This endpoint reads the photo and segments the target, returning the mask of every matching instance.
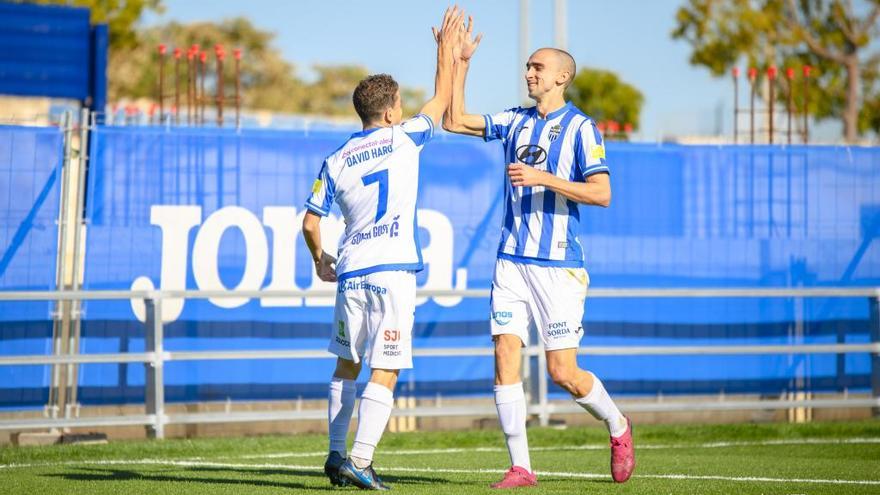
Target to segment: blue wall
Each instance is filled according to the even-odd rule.
[[[610,209],[582,207],[582,240],[593,287],[778,287],[871,286],[880,283],[880,249],[873,241],[880,231],[880,149],[827,147],[722,147],[609,143],[608,150],[614,199]],[[343,133],[110,128],[94,131],[87,206],[86,289],[177,287],[210,289],[236,286],[244,277],[247,288],[318,288],[299,229],[303,203],[324,157],[348,137]],[[868,341],[869,306],[866,299],[587,299],[585,345],[795,343],[795,320],[803,320],[803,343]],[[442,136],[426,146],[422,159],[419,208],[427,267],[419,286],[437,288],[487,288],[491,277],[500,228],[503,164],[499,145],[455,136]],[[792,388],[795,377],[804,375],[808,390],[867,389],[870,363],[867,355],[780,356],[588,357],[581,363],[600,375],[614,394],[776,392]],[[192,300],[166,311],[166,349],[324,349],[330,330],[333,301],[243,300],[226,309],[217,302]],[[333,362],[329,360],[173,363],[166,365],[167,397],[170,401],[323,397]],[[418,306],[415,347],[489,346],[486,300],[429,300]],[[421,394],[486,394],[491,390],[492,360],[484,358],[418,358],[415,370],[402,374],[401,385]],[[120,352],[144,349],[138,302],[87,302],[83,333],[83,352]],[[144,374],[142,365],[83,365],[80,376],[80,399],[87,404],[143,401]],[[0,392],[0,406],[40,406],[47,381],[35,374]],[[15,353],[23,337],[4,337],[0,341],[1,354]],[[42,342],[49,336],[36,328],[27,332],[27,341]],[[0,368],[0,384],[9,384],[9,369]],[[339,224],[332,218],[324,224],[330,231]]]

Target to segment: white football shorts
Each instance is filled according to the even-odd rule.
[[[491,294],[491,335],[510,334],[519,336],[524,346],[529,344],[529,327],[534,324],[546,350],[557,350],[578,347],[583,334],[582,321],[589,277],[584,268],[549,267],[515,262],[499,258],[496,262]]]
[[[413,271],[381,271],[340,281],[337,289],[334,324],[328,351],[339,357],[356,362],[362,361],[372,369],[412,369],[412,339],[416,294],[416,277]]]

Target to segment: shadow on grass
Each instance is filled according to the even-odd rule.
[[[324,473],[319,471],[291,469],[243,469],[201,466],[182,467],[176,466],[168,466],[165,471],[183,471],[201,475],[229,473],[247,477],[238,478],[178,475],[152,471],[148,472],[133,470],[106,468],[72,468],[70,472],[47,474],[42,476],[63,479],[69,481],[107,482],[120,481],[180,482],[231,485],[246,485],[275,488],[321,490],[333,490],[329,483],[325,486],[315,486],[301,483],[254,479],[258,477],[279,476],[325,478]],[[459,482],[440,478],[416,476],[382,476],[383,480],[391,484],[415,485],[430,484],[459,484]]]
[[[607,486],[614,485],[618,485],[613,480],[609,479],[585,478],[575,480],[579,483],[589,483]],[[538,478],[539,484],[564,483],[570,483],[573,478],[563,477],[559,477],[555,478],[551,477],[541,477],[539,474]]]

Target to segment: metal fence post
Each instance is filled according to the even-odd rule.
[[[84,265],[82,258],[84,249],[82,247],[84,236],[84,209],[86,189],[85,181],[88,158],[89,125],[91,113],[88,109],[82,109],[80,113],[79,145],[76,174],[75,191],[73,204],[75,209],[73,217],[73,239],[72,280],[71,286],[72,290],[77,291],[81,289],[81,275]],[[83,301],[76,300],[71,302],[70,342],[69,354],[74,355],[79,353]],[[70,363],[67,370],[67,406],[65,412],[65,418],[71,417],[71,408],[78,408],[78,365]]]
[[[71,112],[67,111],[63,115],[61,123],[63,134],[63,151],[62,162],[59,178],[61,189],[61,195],[59,204],[57,253],[56,260],[56,290],[63,290],[67,287],[68,265],[66,256],[68,241],[69,225],[68,221],[69,213],[69,183],[71,179],[72,145],[73,125]],[[63,300],[57,300],[53,316],[53,355],[63,355],[67,353],[68,340],[68,314],[71,301]],[[51,382],[47,407],[50,417],[54,419],[58,417],[65,405],[65,386],[66,380],[63,374],[65,365],[53,364],[51,368]]]
[[[162,306],[162,301],[161,297],[145,298],[146,317],[145,328],[145,351],[152,354],[153,358],[151,362],[145,364],[146,370],[145,393],[145,403],[146,413],[154,417],[153,424],[147,427],[147,434],[148,438],[163,439],[164,435],[165,414],[164,407],[164,364]]]
[[[880,294],[870,298],[870,342],[876,345],[880,344]],[[871,383],[872,397],[876,400],[880,400],[880,353],[876,349],[871,355]],[[872,408],[872,415],[875,417],[880,417],[880,406],[876,406]]]

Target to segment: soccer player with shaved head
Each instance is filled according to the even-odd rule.
[[[491,115],[467,115],[464,103],[465,76],[481,36],[474,38],[471,18],[456,51],[452,102],[443,126],[447,131],[501,141],[504,149],[506,181],[503,221],[491,293],[491,329],[495,347],[495,402],[511,459],[511,468],[493,488],[511,488],[538,484],[530,462],[526,430],[527,409],[521,378],[521,349],[528,344],[529,327],[535,325],[545,350],[548,371],[554,382],[568,392],[583,409],[606,424],[610,434],[612,479],[617,482],[627,481],[635,468],[631,421],[621,413],[597,376],[577,366],[577,350],[583,333],[582,320],[589,278],[585,267],[583,250],[578,238],[580,216],[579,205],[609,207],[611,199],[610,175],[601,134],[592,119],[564,99],[564,93],[576,73],[575,61],[567,51],[543,47],[532,54],[526,63],[525,82],[535,107],[516,107]]]

